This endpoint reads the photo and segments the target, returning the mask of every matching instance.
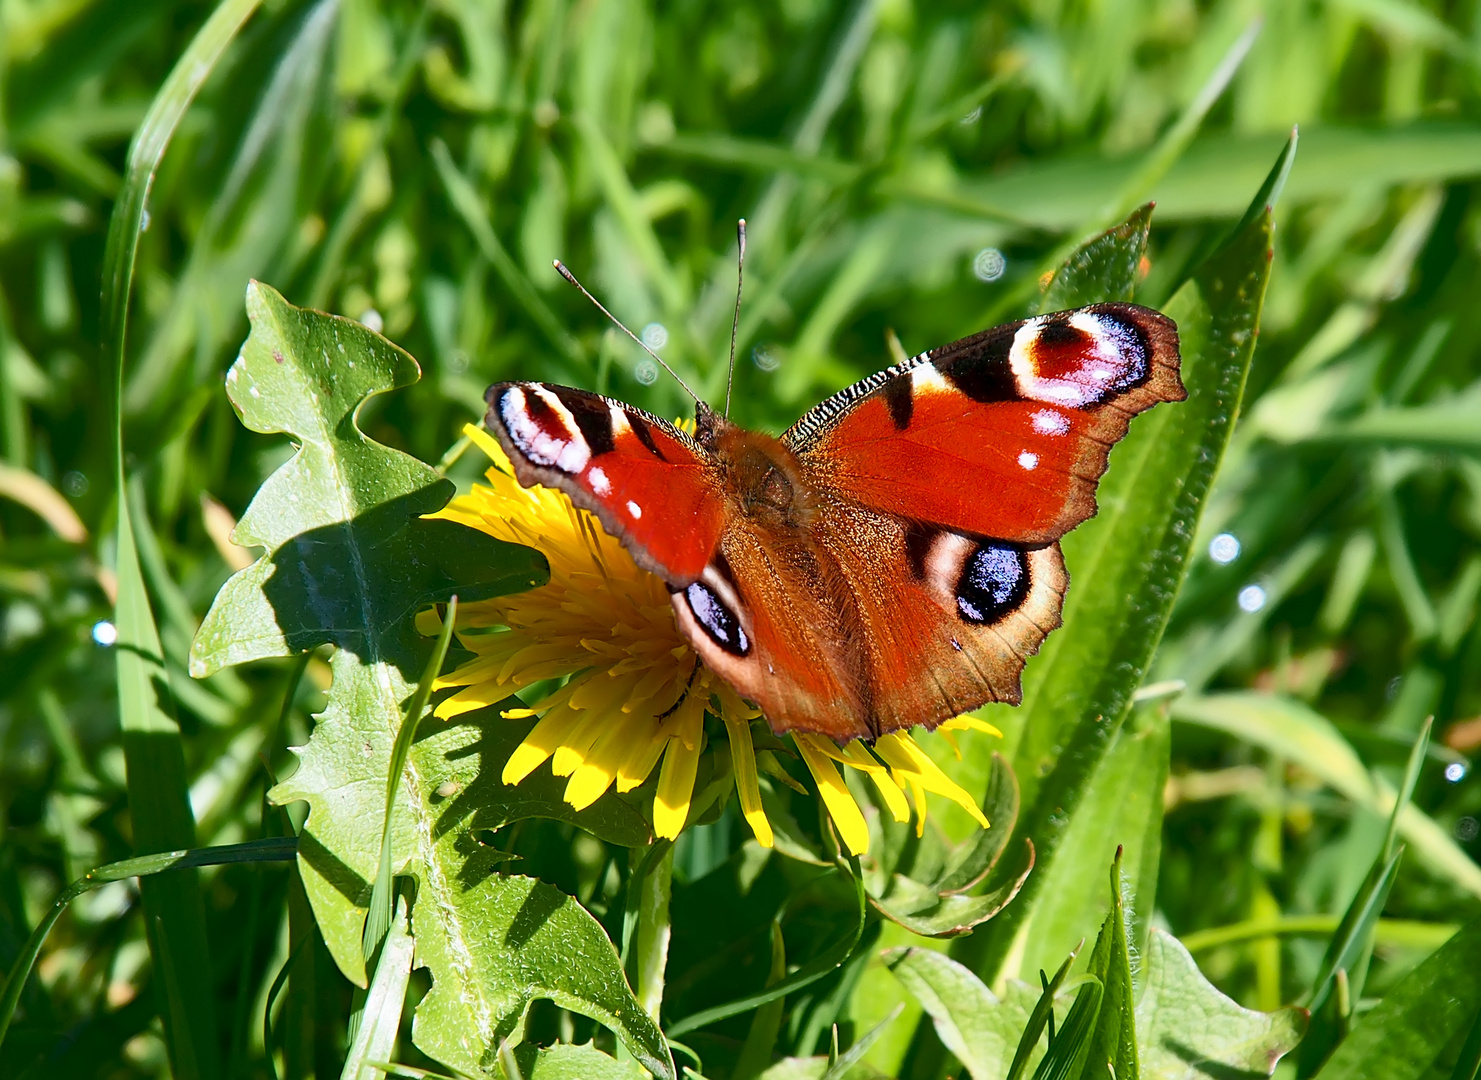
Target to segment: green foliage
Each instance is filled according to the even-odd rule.
[[[1112,1076],[1150,1080],[1215,1080],[1232,1075],[1271,1076],[1278,1061],[1298,1044],[1306,1028],[1306,1012],[1292,1008],[1268,1014],[1242,1008],[1210,985],[1185,949],[1172,936],[1154,931],[1142,961],[1135,1003],[1122,900],[1120,855],[1112,865],[1112,902],[1082,976],[1065,982],[1073,954],[1037,996],[1026,983],[1010,978],[1002,995],[995,995],[967,969],[940,954],[915,947],[886,954],[890,969],[922,1004],[945,1045],[977,1079],[1012,1080],[1021,1076],[1069,1078]]]
[[[1304,1011],[1290,1007],[1269,1014],[1243,1008],[1210,985],[1180,943],[1165,933],[1153,932],[1144,960],[1142,994],[1135,1007],[1141,1075],[1152,1080],[1213,1080],[1241,1073],[1271,1076],[1279,1059],[1298,1045],[1307,1025]]]
[[[300,1077],[461,1068],[521,1077],[628,1076],[669,1067],[658,1028],[680,1032],[695,1076],[908,1077],[1005,1076],[1028,1028],[1023,1078],[1126,1051],[1118,925],[1134,972],[1140,1076],[1262,1074],[1302,1029],[1284,1003],[1331,988],[1281,1077],[1470,1075],[1479,1054],[1472,926],[1481,879],[1475,860],[1481,791],[1468,772],[1481,705],[1481,470],[1477,464],[1481,135],[1471,0],[1241,4],[1146,0],[948,5],[810,0],[728,6],[379,0],[135,4],[35,0],[0,5],[0,968],[7,969],[0,1075]],[[776,431],[815,399],[885,364],[890,331],[910,353],[1036,310],[1133,293],[1179,320],[1191,399],[1140,418],[1112,456],[1098,518],[1070,536],[1068,620],[1029,667],[1024,710],[988,709],[1007,743],[971,735],[943,769],[992,809],[989,833],[937,808],[921,839],[866,806],[877,845],[852,874],[837,866],[813,804],[774,775],[762,781],[778,849],[752,846],[733,805],[716,800],[672,850],[670,925],[639,928],[647,823],[614,796],[576,813],[547,769],[510,788],[498,772],[531,723],[483,711],[418,724],[404,771],[391,764],[430,646],[402,617],[417,606],[539,578],[528,556],[420,517],[484,468],[456,440],[493,380],[534,376],[603,390],[667,416],[689,411],[681,393],[549,270],[558,256],[634,329],[661,323],[666,360],[713,399],[725,385],[737,216],[751,228],[735,415]],[[362,927],[389,834],[395,899],[409,912],[366,964]],[[646,976],[661,932],[671,932],[660,1005],[636,1015],[623,971]],[[243,339],[260,392],[237,419],[220,388]],[[336,330],[368,367],[315,404]],[[1258,351],[1235,347],[1265,279],[1265,207],[1279,198]],[[534,895],[552,916],[521,949],[510,906]],[[227,852],[298,850],[300,867],[225,863]],[[1121,915],[1107,922],[1104,867],[1119,844]],[[586,979],[549,959],[574,941],[592,958]],[[1074,954],[1047,997],[1022,981]],[[1404,768],[1429,714],[1437,742]],[[375,572],[346,590],[357,552]],[[1186,1038],[1229,1029],[1243,1046]]]

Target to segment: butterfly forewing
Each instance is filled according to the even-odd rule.
[[[606,531],[622,540],[639,564],[674,584],[687,584],[698,579],[716,548],[723,524],[722,506],[712,463],[695,443],[669,423],[633,407],[590,392],[544,383],[498,383],[488,389],[486,426],[499,439],[522,485],[540,484],[565,491],[577,505],[596,514]]]
[[[921,355],[833,396],[806,415],[786,435],[817,484],[878,511],[967,533],[1032,545],[1052,542],[1095,512],[1094,491],[1112,445],[1126,433],[1130,417],[1160,401],[1182,400],[1185,394],[1178,376],[1177,334],[1172,322],[1154,311],[1126,304],[1105,304],[1008,324]]]

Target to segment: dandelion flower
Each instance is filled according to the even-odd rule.
[[[578,810],[590,805],[614,785],[618,793],[634,791],[658,771],[652,818],[657,837],[676,839],[690,817],[700,758],[707,750],[706,711],[722,722],[741,811],[759,843],[770,848],[774,834],[761,803],[759,770],[780,771],[753,743],[750,724],[761,715],[702,663],[677,628],[664,581],[638,566],[620,543],[558,490],[520,487],[501,448],[485,431],[470,425],[464,432],[494,463],[486,480],[435,515],[541,551],[550,563],[550,583],[523,593],[462,605],[458,612],[458,640],[474,657],[436,682],[435,689],[458,688],[436,706],[436,716],[447,718],[521,695],[526,707],[504,710],[508,719],[539,717],[537,724],[504,765],[502,781],[515,785],[549,761],[554,774],[568,779],[563,797]],[[924,826],[927,792],[946,796],[988,826],[974,800],[940,770],[908,733],[895,732],[868,746],[857,739],[840,748],[831,739],[803,732],[792,738],[848,851],[862,855],[869,845],[865,816],[837,766],[853,770],[872,781],[895,820],[908,821],[913,802],[918,833]],[[997,729],[969,716],[941,724],[941,731]],[[434,630],[435,613],[424,614],[422,630]]]

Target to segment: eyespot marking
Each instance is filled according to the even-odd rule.
[[[736,656],[746,656],[750,650],[750,643],[737,615],[721,599],[718,595],[703,582],[694,582],[684,590],[685,599],[695,620],[713,642],[724,651]]]
[[[1028,320],[1015,332],[1009,352],[1009,363],[1021,397],[1078,408],[1093,406],[1146,380],[1150,372],[1150,348],[1137,326],[1107,311],[1083,310],[1049,315]]]
[[[1022,605],[1029,592],[1029,569],[1026,553],[1019,548],[983,542],[966,561],[956,587],[957,610],[966,621],[977,624],[989,624],[997,621]]]
[[[509,388],[499,401],[499,416],[516,448],[534,464],[555,468],[570,475],[578,475],[586,466],[592,457],[589,445],[569,411],[556,395],[542,387],[533,385],[517,385]]]

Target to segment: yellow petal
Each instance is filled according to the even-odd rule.
[[[611,725],[603,731],[578,769],[572,774],[564,793],[564,799],[578,811],[594,803],[610,786],[627,754],[628,748],[643,726],[652,727],[649,718],[628,716]]]
[[[484,429],[468,422],[463,428],[463,434],[499,467],[503,471],[507,473],[512,471],[512,466],[500,445],[494,437]]]
[[[619,793],[624,793],[633,790],[645,782],[660,758],[669,738],[660,731],[653,731],[630,747],[628,755],[618,768],[616,785]]]
[[[570,776],[584,763],[590,750],[613,717],[605,711],[588,709],[579,711],[580,721],[567,735],[555,751],[551,770],[558,776]]]
[[[467,712],[493,705],[510,697],[508,689],[486,682],[467,687],[441,701],[434,710],[434,715],[441,719],[448,719]]]
[[[508,759],[502,772],[502,779],[505,784],[517,784],[555,752],[567,735],[581,722],[582,714],[561,706],[546,713]]]
[[[668,742],[661,770],[654,806],[654,827],[656,836],[666,839],[676,839],[687,821],[700,754],[699,749],[686,747],[678,738],[671,738]]]
[[[809,733],[794,733],[794,740],[806,765],[816,781],[825,806],[837,827],[846,847],[851,854],[860,855],[868,852],[869,840],[867,824],[857,804],[827,752],[822,748],[823,738]]]
[[[743,815],[762,847],[771,848],[774,843],[773,831],[762,807],[755,756],[748,721],[723,712],[722,716],[727,730],[735,775],[736,788]]]
[[[1001,738],[1003,733],[993,725],[970,714],[963,714],[943,722],[936,730],[948,732],[959,730],[973,730]]]
[[[875,784],[896,822],[909,821],[910,809],[902,789],[886,768],[871,756],[863,745],[856,740],[844,746],[841,756],[847,764],[866,773]]]
[[[924,789],[947,797],[961,806],[986,829],[990,824],[976,803],[967,792],[948,778],[907,734],[894,732],[877,739],[874,750],[895,770]]]

